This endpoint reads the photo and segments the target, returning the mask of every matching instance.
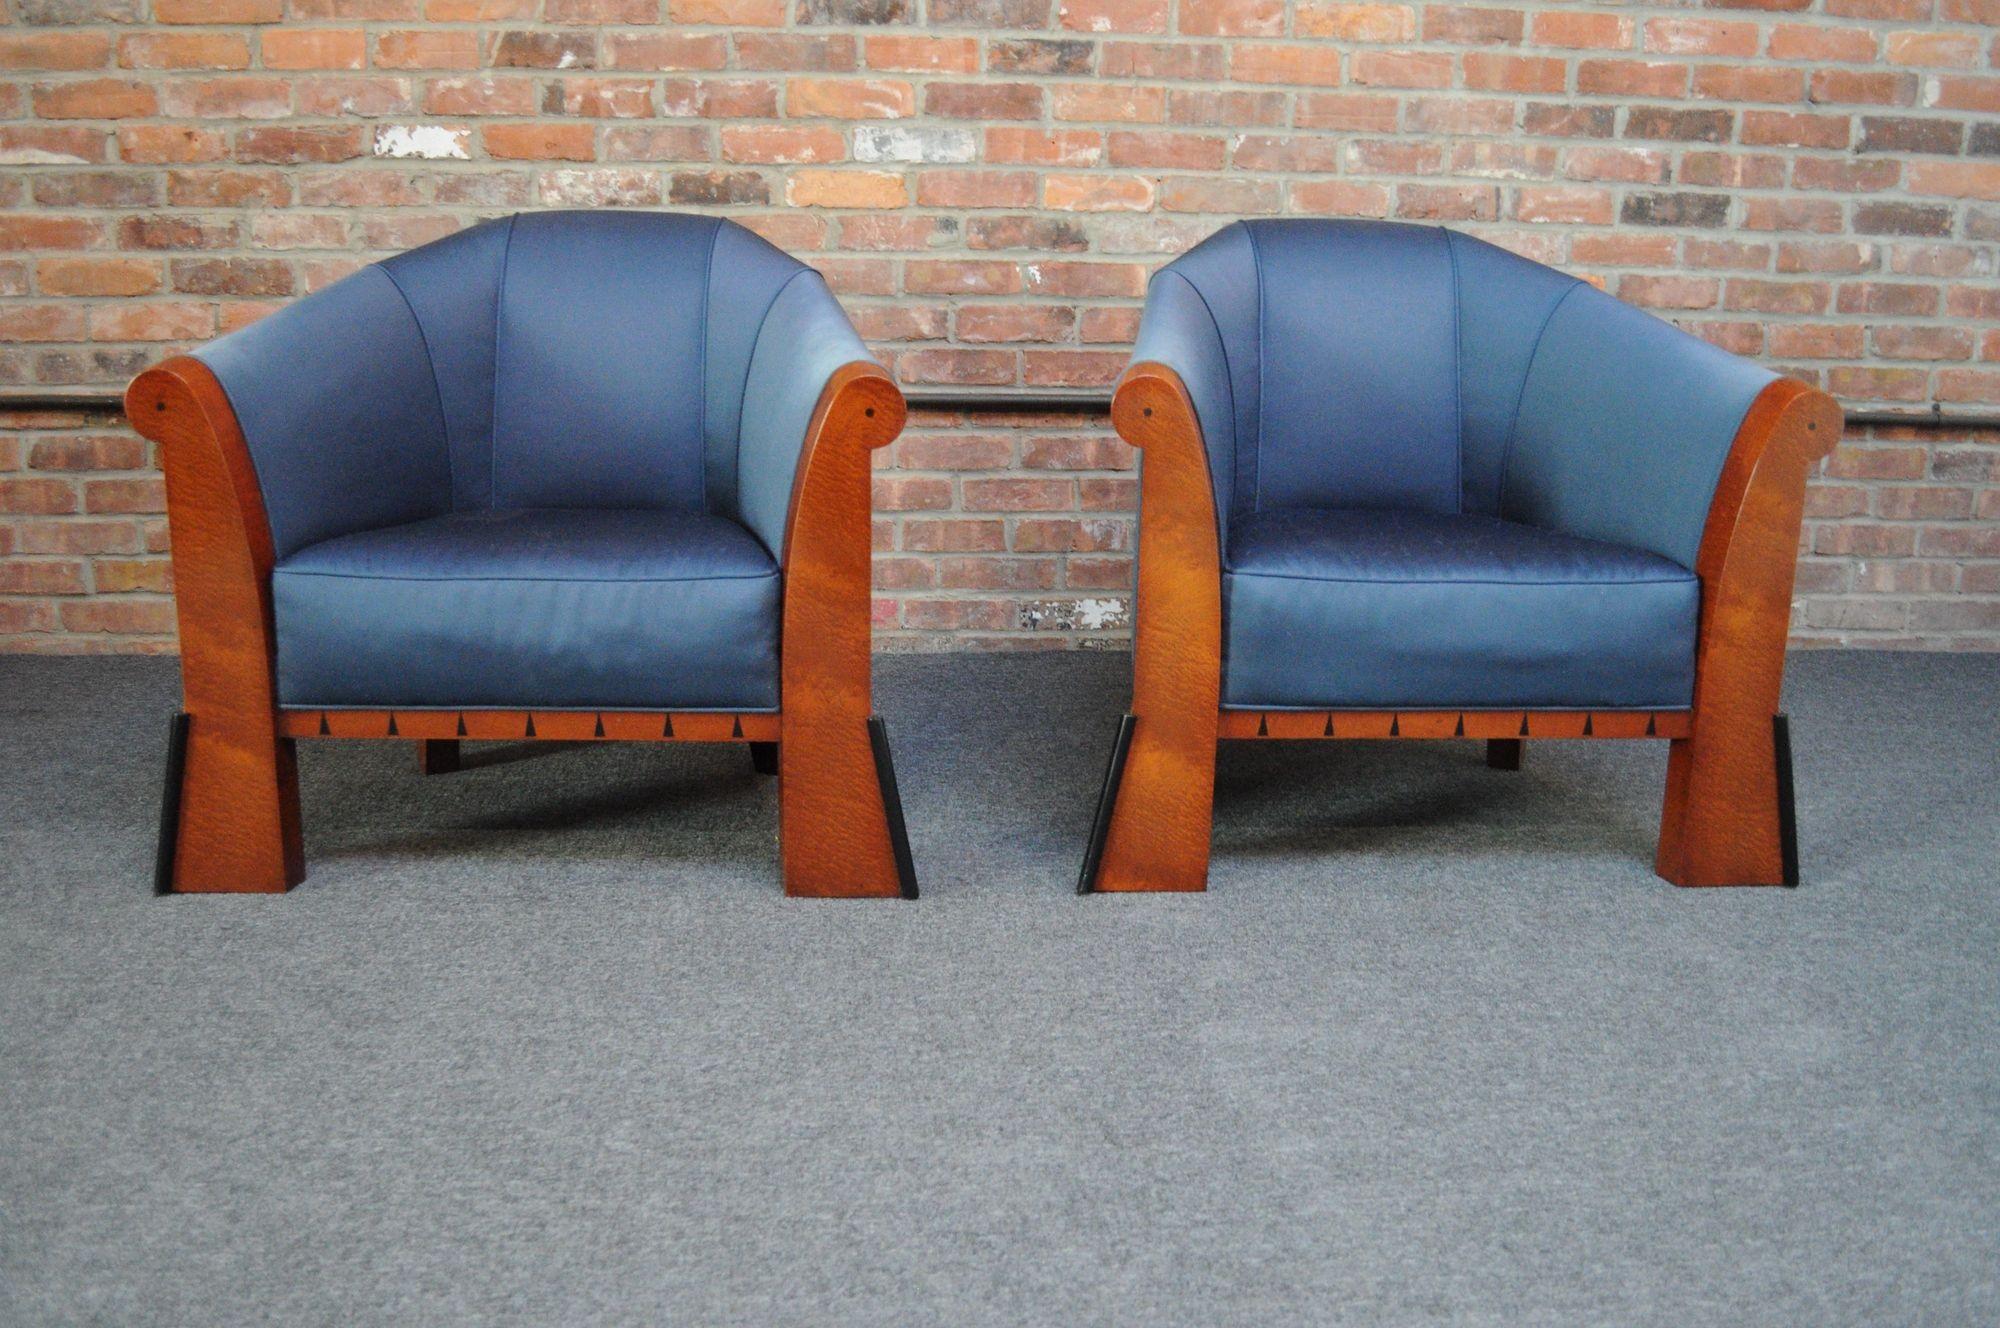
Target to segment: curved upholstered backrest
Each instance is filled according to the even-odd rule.
[[[845,325],[817,273],[724,218],[638,212],[546,212],[492,220],[377,264],[197,352],[217,374],[244,424],[281,554],[331,535],[457,510],[575,507],[707,510],[737,517],[741,506],[739,440],[753,357],[768,315],[789,287],[788,303]]]
[[[1443,228],[1368,221],[1271,220],[1228,226],[1155,274],[1135,356],[1203,365],[1204,384],[1192,384],[1223,514],[1296,507],[1376,508],[1490,514],[1650,549],[1691,565],[1707,503],[1736,427],[1771,374],[1605,295],[1578,279]]]

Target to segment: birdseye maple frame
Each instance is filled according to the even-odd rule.
[[[846,363],[827,380],[807,428],[793,486],[782,553],[781,708],[777,713],[461,709],[287,709],[277,700],[271,579],[275,545],[241,426],[218,379],[201,360],[179,355],[139,375],[126,392],[127,416],[139,433],[159,443],[167,493],[186,713],[178,782],[170,778],[162,847],[163,887],[178,892],[281,892],[304,879],[295,741],[302,738],[392,738],[416,741],[426,771],[455,769],[459,739],[502,739],[748,742],[760,769],[768,769],[774,743],[779,784],[781,865],[786,893],[797,896],[897,897],[916,893],[884,733],[872,715],[870,655],[871,453],[899,436],[906,417],[905,399],[890,377],[872,361]]]
[[[1790,774],[1778,709],[1807,473],[1839,441],[1843,415],[1833,398],[1792,378],[1774,381],[1757,396],[1737,432],[1711,501],[1696,561],[1700,598],[1693,705],[1684,711],[1266,711],[1221,708],[1221,570],[1213,492],[1204,444],[1193,404],[1178,373],[1160,362],[1132,364],[1118,384],[1111,414],[1118,434],[1142,452],[1140,540],[1131,717],[1123,727],[1080,887],[1086,891],[1198,891],[1207,888],[1216,747],[1221,739],[1376,738],[1485,738],[1492,766],[1517,769],[1527,738],[1662,738],[1671,745],[1655,871],[1673,884],[1692,886],[1794,883],[1796,870],[1789,849]]]

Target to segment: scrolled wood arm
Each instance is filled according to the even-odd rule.
[[[1192,401],[1178,372],[1163,363],[1148,361],[1133,364],[1118,382],[1111,417],[1119,436],[1142,451],[1137,603],[1135,607],[1132,711],[1137,720],[1096,883],[1098,890],[1199,890],[1205,888],[1221,678],[1221,569],[1215,501],[1203,437]]]
[[[181,845],[174,871],[176,889],[283,889],[303,878],[293,752],[276,731],[275,635],[270,594],[274,547],[257,477],[240,424],[218,380],[203,362],[186,356],[170,359],[138,376],[125,394],[128,419],[140,434],[159,443],[166,486],[185,706],[190,718],[186,792],[181,811]]]
[[[1656,871],[1680,884],[1768,883],[1779,879],[1777,807],[1771,788],[1774,760],[1771,720],[1779,705],[1807,477],[1814,464],[1833,450],[1842,432],[1843,416],[1835,399],[1794,379],[1769,384],[1752,403],[1726,458],[1707,517],[1695,566],[1701,585],[1692,735],[1673,743]]]
[[[906,418],[905,399],[888,374],[871,361],[844,364],[829,377],[808,425],[794,482],[781,557],[784,578],[781,642],[781,850],[787,891],[792,894],[893,896],[901,892],[866,725],[871,710],[871,453],[899,436]]]

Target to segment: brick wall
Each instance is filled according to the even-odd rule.
[[[1444,221],[1577,273],[1714,341],[1826,386],[1850,405],[2000,411],[2000,0],[1759,0],[1669,5],[1284,4],[1274,0],[0,0],[0,391],[119,384],[158,355],[238,326],[366,261],[495,213],[545,206],[645,206],[727,211],[820,267],[906,385],[1096,387],[1117,373],[1149,268],[1237,215],[1308,214]],[[1048,646],[1118,640],[1130,621],[1132,457],[1093,417],[918,416],[878,483],[878,627],[897,648]],[[1813,489],[1796,627],[1802,641],[2000,647],[2000,432],[1854,431]],[[160,485],[142,445],[107,414],[0,413],[0,650],[171,649]]]

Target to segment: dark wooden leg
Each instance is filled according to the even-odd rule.
[[[460,742],[455,739],[421,739],[416,743],[420,772],[426,775],[437,775],[457,772],[462,769]]]
[[[1486,765],[1496,770],[1519,771],[1523,765],[1525,742],[1520,739],[1489,739],[1486,744]]]
[[[774,776],[779,773],[779,744],[775,742],[753,741],[748,743],[753,769],[759,775]]]

